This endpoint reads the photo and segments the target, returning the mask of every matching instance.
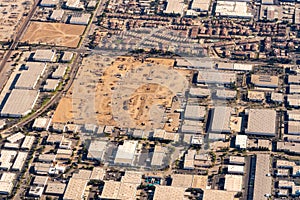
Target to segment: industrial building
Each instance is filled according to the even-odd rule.
[[[204,120],[204,118],[206,114],[206,110],[205,106],[193,105],[187,105],[185,110],[185,114],[184,115],[185,119],[200,120]]]
[[[183,1],[173,0],[168,0],[167,2],[167,6],[165,11],[164,12],[164,13],[171,14],[178,14],[182,15],[184,11],[184,7],[185,5]]]
[[[248,126],[246,130],[245,129],[246,134],[256,135],[263,136],[275,136],[277,128],[276,127],[276,112],[275,110],[261,109],[250,109],[248,112]]]
[[[247,97],[249,101],[261,102],[264,101],[265,97],[265,93],[262,91],[256,91],[250,90],[249,92],[248,90]]]
[[[139,184],[126,183],[122,182],[112,181],[105,181],[105,182],[101,196],[101,199],[136,199],[137,188]]]
[[[242,191],[243,183],[243,176],[241,175],[232,175],[226,174],[225,177],[225,182],[224,189],[227,191],[233,191],[238,192]]]
[[[231,100],[236,98],[237,92],[238,91],[232,90],[218,89],[216,92],[216,97],[220,99],[226,99]]]
[[[19,72],[21,73],[17,75],[18,77],[16,84],[15,83],[14,88],[19,89],[35,89],[36,86],[40,78],[44,73],[46,69],[46,63],[39,63],[31,62],[27,62],[23,67],[24,69]]]
[[[258,87],[269,88],[277,88],[278,86],[279,78],[277,76],[263,75],[252,74],[251,77],[251,83]]]
[[[32,127],[35,130],[41,131],[46,130],[46,132],[49,128],[51,124],[52,119],[50,118],[44,117],[40,117],[35,119],[33,124]]]
[[[245,157],[239,156],[229,156],[229,164],[238,165],[244,165],[245,163]]]
[[[39,91],[31,90],[17,89],[13,89],[10,94],[3,107],[1,111],[1,116],[3,117],[7,117],[18,118],[23,117],[31,112],[37,100],[39,95]]]
[[[62,54],[64,55],[61,57],[61,62],[71,62],[72,59],[74,55],[74,54],[75,53],[66,51]]]
[[[83,179],[79,179],[71,177],[69,181],[66,189],[64,193],[63,200],[78,200],[83,199],[86,186],[87,186],[88,180]]]
[[[36,50],[33,56],[33,60],[35,61],[42,62],[54,62],[56,59],[56,51],[51,49],[38,49],[40,50]]]
[[[171,200],[169,199],[176,200],[180,200],[184,199],[185,190],[188,188],[179,187],[167,186],[156,185],[158,186],[155,186],[155,190],[153,200]]]
[[[12,166],[12,170],[21,171],[23,167],[25,162],[27,159],[28,153],[26,152],[19,152]]]
[[[289,93],[292,94],[300,94],[300,85],[289,85]]]
[[[7,195],[11,194],[12,190],[14,186],[14,183],[13,183],[16,177],[16,174],[8,172],[3,172],[3,173],[0,180],[0,194]]]
[[[252,18],[253,16],[253,14],[252,13],[248,11],[247,2],[235,1],[224,1],[218,0],[216,4],[215,14],[218,16],[230,17],[237,18]]]
[[[287,130],[288,134],[296,135],[300,135],[300,121],[289,121],[288,124]]]
[[[215,71],[198,71],[197,79],[197,83],[206,84],[230,84],[235,82],[236,80],[236,74],[234,73],[227,73]]]
[[[33,144],[35,140],[35,137],[33,136],[25,136],[25,138],[22,143],[21,148],[21,149],[25,150],[29,150],[31,149]]]
[[[81,0],[67,0],[65,4],[65,7],[69,9],[80,10],[84,9],[84,5],[79,1]]]
[[[300,84],[300,76],[298,75],[289,75],[288,78],[288,84]]]
[[[194,10],[198,12],[206,12],[208,11],[210,6],[211,0],[193,0],[191,5],[191,9]]]
[[[190,88],[189,94],[191,97],[204,98],[210,96],[211,93],[209,89],[207,88],[202,88],[199,87],[195,88]]]
[[[273,92],[271,94],[271,99],[273,102],[282,103],[284,99],[284,97],[283,93],[279,93]]]
[[[49,17],[50,20],[55,21],[61,21],[63,18],[64,14],[64,10],[60,9],[56,10],[53,10],[53,11]]]
[[[191,120],[184,120],[181,127],[181,132],[184,133],[199,134],[203,133],[203,122]]]
[[[244,174],[244,166],[238,165],[228,165],[227,168],[229,174]]]
[[[248,136],[246,135],[237,135],[235,141],[235,147],[239,149],[245,149],[247,148],[247,144]]]
[[[15,143],[21,140],[26,136],[20,132],[17,133],[13,134],[6,138],[6,140],[10,142],[11,143]]]
[[[41,0],[40,4],[39,5],[43,7],[56,7],[58,5],[59,1],[60,0]]]
[[[252,64],[238,63],[218,63],[217,66],[218,69],[221,70],[225,70],[242,71],[252,71],[253,67],[253,65]]]
[[[103,161],[104,156],[107,144],[107,142],[106,141],[92,140],[91,141],[91,142],[89,146],[88,151],[87,159],[93,159],[101,161]]]
[[[125,140],[123,144],[118,146],[118,149],[114,160],[114,164],[127,165],[132,165],[135,157],[135,153],[138,143],[138,141]]]
[[[156,145],[154,148],[154,150],[151,161],[151,167],[159,168],[163,168],[164,166],[164,160],[167,154],[167,149],[164,147]]]
[[[202,200],[217,200],[221,197],[223,198],[221,199],[228,200],[235,200],[235,198],[236,192],[230,191],[219,190],[209,189],[204,189],[203,192],[203,196]]]
[[[300,106],[300,94],[288,94],[287,97],[287,104],[292,107],[297,108],[299,108]]]
[[[50,92],[52,92],[56,90],[59,85],[60,81],[59,79],[47,79],[45,85],[43,87],[43,91]]]
[[[86,13],[82,14],[84,13],[80,13],[78,14],[72,15],[69,22],[71,23],[69,24],[85,25],[87,25],[88,24],[91,17],[91,14]]]
[[[267,175],[270,173],[270,155],[266,154],[257,154],[256,157],[256,163],[255,172],[254,179],[255,177],[254,186],[253,199],[265,199],[267,195],[271,195],[272,193],[272,177]]]
[[[232,108],[228,107],[223,107],[219,106],[212,109],[211,116],[212,116],[210,120],[211,120],[210,125],[208,132],[211,133],[230,133],[231,129],[230,128],[230,121],[231,113],[233,112]]]
[[[66,185],[65,183],[57,182],[50,182],[48,183],[47,184],[47,188],[46,186],[45,194],[52,195],[63,195],[65,191]]]

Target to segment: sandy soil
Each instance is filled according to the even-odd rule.
[[[31,44],[35,44],[40,43],[49,44],[58,46],[62,46],[74,48],[77,47],[78,44],[80,40],[80,36],[84,33],[85,27],[86,26],[57,23],[35,22],[31,22],[29,26],[21,40],[21,42],[27,42]]]

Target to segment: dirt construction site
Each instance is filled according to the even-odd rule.
[[[75,123],[82,124],[90,123],[102,125],[111,125],[119,127],[146,129],[163,128],[168,131],[175,131],[179,124],[179,113],[174,112],[182,104],[174,97],[178,94],[183,94],[188,88],[191,75],[189,70],[176,70],[173,68],[174,60],[170,59],[151,59],[143,60],[124,56],[113,59],[112,56],[108,57],[97,55],[93,55],[84,59],[72,88],[72,90],[61,100],[53,118],[53,122],[67,123],[71,121]]]
[[[24,35],[21,40],[21,42],[26,43],[24,42],[31,44],[46,44],[51,45],[68,47],[73,48],[77,47],[77,46],[80,41],[82,33],[83,34],[86,27],[81,25],[75,25],[60,23],[35,22],[31,22]]]

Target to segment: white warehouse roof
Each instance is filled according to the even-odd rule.
[[[4,105],[3,109],[1,111],[1,116],[6,117],[22,117],[30,113],[35,104],[37,100],[39,95],[39,91],[31,90],[17,89],[13,89],[7,100]]]

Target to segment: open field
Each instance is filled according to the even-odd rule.
[[[31,1],[23,0],[9,0],[5,1],[1,1],[0,12],[0,25],[1,23],[0,30],[0,41],[7,41],[13,38],[15,32],[16,33],[17,32],[21,25],[24,21],[25,16],[24,14],[28,13],[32,7],[34,1],[30,0]]]
[[[60,101],[54,114],[53,118],[53,122],[58,123],[65,123],[67,122],[73,118],[72,109],[72,99],[67,97],[63,97]]]
[[[39,44],[37,43],[46,44],[59,46],[63,46],[73,48],[77,47],[78,43],[80,42],[80,38],[82,34],[83,34],[86,27],[84,26],[59,23],[36,22],[31,22],[22,39],[21,38],[21,42],[26,42],[30,44]]]
[[[70,102],[64,100],[60,102],[60,106],[57,108],[53,122],[61,122],[74,121],[74,123],[94,123],[102,125],[111,125],[121,127],[126,127],[144,129],[164,128],[169,131],[174,131],[179,125],[179,114],[172,111],[181,107],[179,102],[173,102],[173,97],[179,94],[184,94],[187,88],[190,75],[189,71],[173,69],[174,60],[166,59],[148,59],[144,62],[131,57],[119,57],[105,65],[99,60],[106,58],[95,54],[94,57],[87,57],[83,62],[73,86],[72,95],[68,94],[73,100]],[[72,111],[73,115],[66,115],[65,111],[59,111],[59,109],[63,109],[72,107]],[[166,119],[171,119],[169,124],[166,125]],[[173,113],[166,113],[167,108]]]

